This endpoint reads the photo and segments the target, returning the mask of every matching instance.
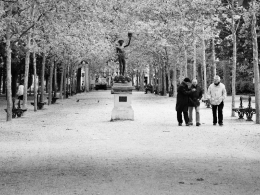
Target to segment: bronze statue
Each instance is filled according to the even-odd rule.
[[[116,52],[118,56],[119,66],[119,72],[120,70],[119,75],[120,75],[124,76],[125,70],[125,63],[126,65],[125,57],[125,53],[124,48],[129,46],[131,41],[132,33],[128,33],[128,36],[129,40],[127,45],[124,45],[124,40],[120,39],[119,41],[118,39],[118,45],[116,45]]]

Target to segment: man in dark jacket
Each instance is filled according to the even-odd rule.
[[[193,108],[195,108],[196,114],[196,126],[200,126],[200,101],[202,97],[203,92],[202,89],[196,84],[198,83],[196,79],[193,79],[192,82],[191,89],[196,89],[196,91],[195,91],[190,94],[189,102],[188,106],[189,104],[188,112],[189,110],[189,125],[193,125],[193,116],[192,118],[193,112]]]
[[[176,104],[177,118],[179,125],[180,126],[182,126],[182,121],[183,123],[182,117],[182,113],[183,113],[186,126],[189,126],[188,109],[188,107],[189,95],[197,89],[193,89],[191,90],[190,91],[189,86],[191,82],[189,78],[185,78],[178,88],[177,91],[177,100]]]

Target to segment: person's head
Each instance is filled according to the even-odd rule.
[[[118,42],[120,46],[122,46],[124,42],[124,40],[119,40]]]
[[[191,80],[187,77],[183,80],[186,84],[190,84],[191,82]]]
[[[192,83],[191,85],[191,81],[187,76],[183,81],[187,86],[190,90]]]
[[[198,83],[197,79],[193,79],[192,82],[192,84],[193,86],[197,86]]]
[[[213,81],[215,85],[219,85],[220,81],[220,78],[217,74],[214,78],[214,81]]]

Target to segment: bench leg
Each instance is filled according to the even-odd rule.
[[[247,120],[245,121],[253,121],[252,118],[252,117],[254,113],[253,111],[250,111],[246,112],[246,114]]]
[[[22,111],[17,111],[17,117],[21,117],[23,113]]]
[[[12,111],[12,118],[16,118],[16,112],[14,111]]]
[[[238,110],[238,113],[239,119],[244,119],[244,115],[245,113]]]
[[[206,100],[205,102],[206,108],[211,108],[211,105],[209,100]]]
[[[43,107],[43,105],[42,104],[38,104],[38,108],[40,111]]]

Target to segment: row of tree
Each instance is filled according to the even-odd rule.
[[[25,86],[24,99],[24,109],[27,105],[27,93],[30,64],[35,78],[40,74],[37,68],[41,70],[41,85],[43,85],[46,74],[50,75],[48,85],[52,86],[53,70],[60,69],[60,88],[63,89],[65,75],[73,77],[78,70],[78,66],[82,60],[86,61],[92,70],[105,66],[108,60],[116,60],[115,49],[115,44],[118,39],[127,37],[127,32],[133,32],[133,40],[128,50],[127,69],[130,74],[138,71],[139,76],[143,74],[144,70],[149,69],[150,79],[155,75],[155,82],[166,93],[166,86],[173,86],[175,96],[177,92],[177,85],[184,77],[199,78],[206,96],[208,86],[213,76],[219,74],[228,83],[229,78],[232,78],[232,108],[235,108],[235,99],[237,78],[243,80],[250,78],[249,82],[255,81],[255,99],[257,112],[256,123],[260,123],[259,106],[259,71],[257,29],[259,23],[259,0],[152,0],[144,1],[140,0],[126,1],[111,0],[107,1],[97,0],[80,0],[76,1],[60,0],[18,0],[14,1],[0,0],[0,34],[1,40],[0,59],[6,71],[7,85],[7,120],[11,120],[11,114],[12,82],[16,83],[12,69],[19,70],[18,76],[22,72]],[[52,90],[49,86],[49,95],[51,95]],[[231,69],[230,73],[226,69]]]

